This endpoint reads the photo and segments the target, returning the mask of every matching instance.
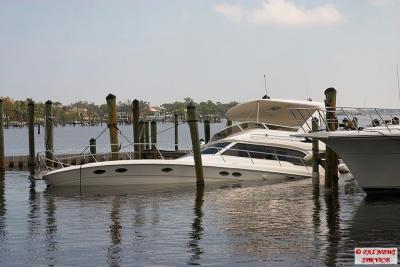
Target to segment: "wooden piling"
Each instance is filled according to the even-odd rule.
[[[174,114],[174,124],[175,126],[174,131],[174,135],[175,151],[178,151],[178,139],[179,141],[178,136],[178,115],[176,114]]]
[[[139,145],[138,145],[140,141],[139,119],[140,114],[139,113],[139,102],[136,98],[132,103],[133,123],[133,127],[134,147],[134,158],[136,159],[140,159],[140,154],[139,149],[140,151]]]
[[[313,156],[312,163],[312,180],[313,184],[319,184],[319,165],[320,161],[319,154],[319,142],[317,139],[313,139],[312,144],[312,152]],[[318,118],[314,117],[312,120],[312,130],[313,132],[317,132],[318,130]]]
[[[96,160],[97,149],[96,148],[96,139],[94,138],[92,138],[89,140],[90,152],[91,155],[90,162],[95,162]]]
[[[206,145],[209,141],[210,139],[210,122],[207,118],[205,121],[204,119],[204,127],[205,141]]]
[[[153,159],[157,159],[157,126],[157,122],[154,120],[152,120],[151,123],[151,141],[152,149]]]
[[[38,126],[37,134],[40,135],[41,131],[40,127],[41,129],[41,125],[39,121]]]
[[[33,169],[35,166],[35,153],[34,126],[35,119],[34,106],[34,101],[30,100],[28,100],[28,131],[29,147],[29,151],[28,166]]]
[[[333,151],[330,147],[326,146],[326,151],[325,155],[326,159],[325,166],[325,187],[331,188],[338,185],[338,156],[335,151]],[[336,111],[336,92],[335,88],[329,88],[325,90],[325,97],[326,95],[325,103],[326,111],[327,109],[326,116],[327,126],[329,131],[335,131],[338,127],[338,123],[335,111]]]
[[[112,160],[118,160],[119,158],[119,147],[118,134],[117,117],[116,100],[116,96],[112,94],[109,94],[106,98],[107,103],[108,115],[108,126],[110,135],[110,139],[112,156]]]
[[[140,132],[139,139],[139,144],[140,142],[139,148],[140,158],[142,159],[144,158],[145,142],[145,135],[144,133],[145,127],[144,125],[145,123],[143,119],[139,121],[139,134]]]
[[[4,157],[5,156],[4,149],[4,129],[3,110],[3,100],[4,99],[0,98],[0,171],[1,173],[5,171],[5,167],[4,162],[5,164]]]
[[[187,121],[189,125],[192,143],[192,147],[194,160],[195,163],[196,181],[197,186],[202,187],[204,186],[204,179],[202,162],[199,137],[197,123],[196,109],[193,103],[191,102],[190,102],[187,107],[188,120]]]
[[[145,149],[148,150],[152,147],[150,147],[150,141],[151,143],[150,138],[150,122],[145,120],[144,123],[144,133],[145,137],[144,135],[145,143]]]
[[[53,126],[52,105],[52,101],[48,100],[45,104],[45,148],[46,152],[45,152],[47,160],[47,165],[48,167],[52,167],[54,166],[53,161],[53,155],[54,151],[53,144],[53,130],[54,132]]]

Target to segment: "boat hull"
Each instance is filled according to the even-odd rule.
[[[73,166],[65,168],[45,174],[42,178],[51,186],[110,186],[166,184],[181,184],[188,183],[195,184],[196,181],[194,163],[175,160],[128,160],[126,161],[113,161],[107,162],[86,164],[81,166]],[[256,181],[298,179],[307,178],[311,176],[310,168],[307,169],[302,166],[296,166],[289,168],[282,172],[283,167],[277,166],[244,168],[236,164],[220,163],[216,165],[214,161],[213,165],[203,164],[204,177],[206,182]]]
[[[343,137],[339,138],[329,137],[323,141],[341,156],[353,175],[357,180],[360,186],[367,194],[386,193],[400,193],[400,176],[398,170],[400,159],[400,137],[393,136],[389,137],[385,136],[366,136],[364,137]]]

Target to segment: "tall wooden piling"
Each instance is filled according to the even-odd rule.
[[[199,137],[197,123],[196,109],[193,103],[191,102],[190,102],[187,107],[188,120],[187,121],[189,125],[191,137],[193,154],[195,164],[196,180],[197,186],[199,186],[203,187],[204,185],[204,179],[202,162]]]
[[[97,149],[96,148],[96,140],[95,138],[91,138],[89,141],[90,153],[91,155],[90,162],[95,162],[96,160]]]
[[[140,142],[139,148],[140,158],[142,159],[144,158],[145,142],[145,133],[144,135],[145,127],[144,125],[145,123],[143,119],[139,121],[139,134],[140,132],[139,139],[139,144]]]
[[[207,118],[205,121],[204,119],[204,127],[205,141],[206,145],[209,141],[210,139],[210,122]]]
[[[312,180],[313,184],[319,184],[319,165],[320,161],[319,154],[319,142],[317,139],[313,139],[312,144],[312,153],[313,157],[312,162]],[[312,130],[313,132],[317,132],[318,130],[318,118],[314,117],[312,120]]]
[[[157,122],[154,120],[152,120],[151,123],[151,141],[152,149],[153,159],[156,159],[157,157],[157,126]]]
[[[178,136],[178,115],[176,114],[174,114],[174,124],[175,126],[174,131],[174,135],[175,151],[178,151],[178,139],[179,141]]]
[[[54,165],[53,162],[53,155],[54,151],[53,144],[53,130],[54,132],[53,126],[52,105],[52,101],[48,100],[45,104],[45,148],[46,152],[47,164],[48,167],[52,167]]]
[[[107,103],[108,115],[108,126],[110,135],[110,139],[112,156],[112,160],[118,160],[119,158],[119,148],[118,133],[117,118],[116,97],[115,95],[111,94],[109,94],[106,98]]]
[[[134,158],[136,159],[140,159],[140,151],[139,153],[140,148],[138,144],[139,144],[140,140],[139,120],[139,115],[140,117],[139,110],[139,102],[136,98],[132,103],[133,123],[133,127],[134,147]]]
[[[325,155],[326,159],[325,166],[325,187],[331,188],[337,186],[338,180],[338,156],[335,151],[333,151],[330,147],[326,146],[326,151]],[[335,111],[336,111],[336,92],[335,88],[329,88],[325,90],[325,97],[326,95],[325,103],[326,111],[327,109],[326,116],[327,126],[329,131],[335,131],[338,127],[338,123]]]
[[[3,100],[4,99],[0,98],[0,172],[4,172],[5,168],[4,161],[4,154],[5,156],[4,149],[4,129],[3,110]]]
[[[145,149],[148,150],[150,149],[150,124],[149,126],[150,122],[146,120],[144,122],[144,131],[145,137],[144,135],[145,141]]]
[[[33,100],[28,100],[28,132],[29,138],[28,136],[29,142],[29,150],[28,167],[32,168],[32,170],[35,166],[35,151],[34,128],[35,116],[34,109],[35,105]]]

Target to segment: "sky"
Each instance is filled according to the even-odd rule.
[[[129,1],[117,0],[0,0],[0,96],[9,96],[15,99],[25,99],[30,97],[37,101],[54,100],[67,104],[75,101],[84,100],[101,104],[109,92],[115,94],[120,101],[131,100],[135,98],[149,101],[153,105],[182,100],[186,97],[191,97],[197,102],[208,100],[224,102],[233,101],[242,102],[262,97],[265,93],[264,84],[264,74],[266,75],[268,95],[275,98],[323,100],[325,88],[336,87],[338,105],[356,107],[381,107],[400,108],[400,99],[397,85],[396,64],[400,64],[400,0],[241,0],[133,0]]]

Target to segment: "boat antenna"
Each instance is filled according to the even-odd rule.
[[[400,99],[400,87],[399,72],[399,66],[400,65],[396,64],[397,79],[397,84],[399,96],[399,101]]]
[[[264,99],[270,99],[270,98],[267,94],[267,87],[266,80],[266,76],[264,73],[264,79],[265,91],[265,95],[261,98]]]

